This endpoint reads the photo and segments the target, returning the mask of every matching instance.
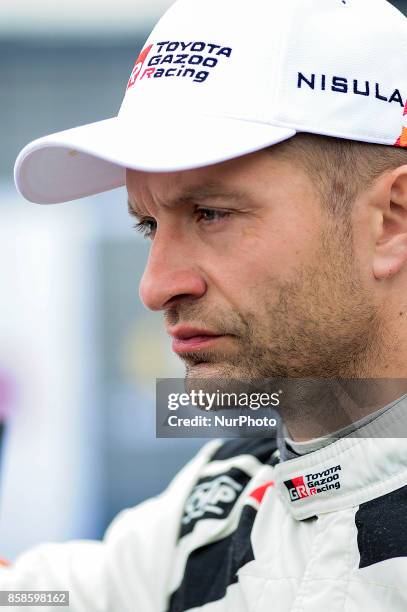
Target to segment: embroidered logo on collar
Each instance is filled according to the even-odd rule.
[[[340,473],[342,469],[340,465],[338,465],[321,472],[313,473],[299,476],[284,482],[284,483],[288,490],[292,502],[332,490],[337,490],[341,488],[340,477]]]

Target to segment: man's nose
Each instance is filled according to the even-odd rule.
[[[157,237],[153,243],[147,265],[140,283],[139,293],[141,300],[148,309],[155,311],[162,310],[178,300],[187,299],[198,299],[205,294],[207,286],[203,276],[194,264],[187,249],[182,249],[175,244],[159,242]]]

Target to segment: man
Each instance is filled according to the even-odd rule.
[[[182,612],[196,610],[219,612],[396,611],[407,609],[404,584],[407,567],[407,444],[394,433],[404,423],[407,344],[407,157],[403,115],[407,97],[407,26],[404,17],[384,0],[253,0],[179,0],[156,26],[134,67],[119,117],[41,139],[24,148],[16,163],[16,185],[27,199],[41,203],[62,202],[127,184],[130,212],[138,218],[137,226],[151,241],[150,256],[140,288],[141,299],[151,309],[163,312],[174,350],[186,364],[187,379],[291,379],[303,382],[288,388],[291,399],[280,407],[288,434],[284,445],[271,438],[210,442],[160,496],[118,516],[102,541],[45,545],[22,556],[13,567],[0,570],[1,590],[70,590],[70,607],[76,611]],[[325,381],[333,381],[321,403]],[[358,383],[373,379],[366,389]]]

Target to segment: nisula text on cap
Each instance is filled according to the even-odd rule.
[[[308,87],[313,90],[318,89],[322,91],[330,90],[339,93],[354,93],[352,94],[368,97],[373,96],[379,100],[390,103],[395,102],[399,103],[401,107],[404,107],[404,102],[399,89],[394,90],[389,97],[385,96],[381,85],[377,82],[373,84],[369,80],[364,81],[356,79],[350,79],[343,77],[335,76],[329,77],[324,74],[318,75],[313,73],[306,77],[302,72],[298,72],[298,82],[297,86],[301,89],[303,85]]]

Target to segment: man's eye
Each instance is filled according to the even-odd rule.
[[[202,221],[208,223],[216,223],[230,216],[232,212],[221,210],[204,208],[200,208],[195,211],[198,221]],[[145,239],[153,238],[155,232],[157,228],[157,222],[151,218],[146,218],[134,225],[135,229],[142,234]]]
[[[228,217],[231,215],[231,212],[221,210],[204,208],[200,208],[195,211],[199,221],[214,222],[219,221]]]
[[[145,219],[134,225],[135,229],[142,234],[144,238],[151,238],[156,229],[156,221],[152,219]]]

